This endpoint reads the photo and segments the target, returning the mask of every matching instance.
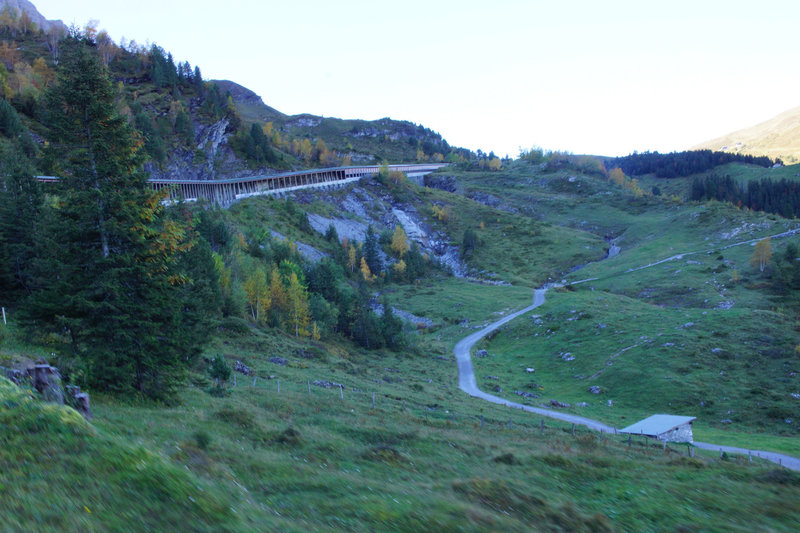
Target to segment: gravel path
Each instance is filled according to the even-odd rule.
[[[514,319],[531,311],[545,302],[545,294],[547,289],[540,289],[535,291],[533,304],[521,310],[508,315],[483,329],[466,337],[456,344],[454,351],[457,360],[459,373],[459,388],[472,396],[497,404],[504,405],[549,417],[581,425],[603,432],[615,433],[616,429],[598,421],[557,411],[529,406],[510,401],[481,391],[477,386],[470,355],[471,348],[483,337]]]
[[[616,434],[617,429],[599,421],[553,410],[528,406],[507,400],[484,392],[478,388],[470,356],[471,349],[482,338],[518,317],[529,312],[545,303],[546,288],[535,290],[533,304],[509,315],[483,329],[468,336],[457,343],[454,349],[459,373],[459,388],[470,395],[496,404],[503,405],[548,417],[584,426],[597,431]],[[800,458],[779,453],[720,445],[694,441],[693,446],[702,449],[753,456],[770,461],[792,470],[800,471]],[[631,272],[701,252],[692,252],[674,256],[648,265],[626,271]],[[798,234],[800,228],[772,236],[773,239]],[[756,242],[761,239],[754,239],[726,246],[728,248]],[[571,283],[581,283],[596,280],[596,278]]]

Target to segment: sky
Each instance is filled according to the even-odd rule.
[[[118,43],[121,38],[160,45],[178,60],[199,66],[205,79],[232,79],[260,95],[266,104],[286,114],[310,113],[330,117],[371,120],[386,117],[421,124],[441,134],[451,145],[516,157],[521,148],[539,147],[582,154],[624,155],[637,150],[679,151],[741,128],[751,126],[800,105],[800,41],[797,37],[800,2],[772,0],[673,0],[669,2],[613,0],[409,0],[387,2],[380,0],[230,0],[223,2],[144,0],[129,2],[102,0],[31,0],[45,17],[83,26],[94,19]]]

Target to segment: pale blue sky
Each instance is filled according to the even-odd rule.
[[[800,1],[674,0],[668,2],[597,0],[528,1],[414,0],[395,2],[348,0],[268,1],[232,0],[224,2],[138,0],[134,3],[103,0],[32,0],[44,16],[82,25],[93,18],[118,42],[122,38],[156,42],[179,59],[199,65],[206,78],[231,79],[259,93],[266,103],[287,114],[308,113],[347,118],[410,120],[440,132],[452,145],[516,156],[520,147],[541,147],[615,156],[637,150],[675,151],[761,121],[800,104],[800,41],[797,37]]]

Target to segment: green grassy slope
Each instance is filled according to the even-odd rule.
[[[245,360],[259,378],[255,383],[240,375],[228,398],[212,398],[202,390],[208,386],[199,376],[182,397],[181,407],[120,406],[102,398],[97,408],[98,423],[105,431],[123,434],[186,466],[196,475],[217,480],[226,473],[245,489],[250,506],[236,509],[246,526],[257,528],[279,516],[297,529],[378,530],[436,529],[446,531],[529,531],[532,527],[547,531],[651,531],[683,527],[743,531],[752,527],[754,515],[764,527],[787,531],[800,514],[792,504],[800,488],[798,476],[735,458],[721,461],[711,454],[689,459],[682,447],[645,446],[641,441],[628,446],[623,438],[605,438],[579,429],[573,437],[569,427],[548,421],[542,433],[537,418],[504,408],[482,404],[463,395],[455,388],[452,356],[419,357],[361,352],[334,346],[323,352],[268,333],[220,340],[216,351]],[[205,432],[212,438],[201,460],[187,460],[174,443],[190,442],[197,432]],[[476,321],[491,319],[483,302],[464,299],[463,316]],[[345,385],[345,390],[320,388],[306,383],[324,379]],[[268,361],[271,356],[284,357],[289,363],[283,367]],[[311,358],[300,356],[300,349],[318,354]]]
[[[4,378],[0,378],[0,514],[3,518],[0,529],[4,531],[82,530],[87,531],[178,529],[190,531],[218,531],[239,529],[234,507],[238,504],[231,492],[235,487],[230,479],[219,478],[211,482],[201,479],[165,457],[92,426],[72,409],[43,403]]]
[[[523,217],[467,199],[460,195],[418,186],[408,183],[388,196],[384,186],[370,180],[363,180],[358,187],[366,195],[367,218],[343,211],[339,205],[350,195],[350,189],[342,189],[297,197],[298,206],[296,215],[286,215],[284,199],[255,198],[233,205],[232,212],[242,225],[250,228],[271,227],[292,239],[324,249],[330,246],[318,232],[299,226],[298,219],[308,214],[317,214],[332,218],[345,218],[376,225],[376,231],[385,230],[393,231],[394,227],[383,227],[378,223],[392,207],[410,206],[427,226],[445,236],[448,244],[461,245],[464,233],[469,228],[476,232],[479,242],[472,257],[467,261],[471,274],[479,278],[511,283],[532,288],[566,273],[572,266],[603,258],[607,245],[601,237],[577,228],[566,228],[559,225]],[[434,206],[443,210],[447,214],[442,219],[436,217]]]
[[[433,321],[433,327],[409,331],[410,348],[399,353],[365,350],[334,336],[319,342],[297,339],[267,328],[222,329],[204,355],[243,361],[254,375],[237,374],[225,397],[210,396],[211,382],[199,364],[174,406],[131,403],[95,394],[93,427],[66,411],[25,400],[24,411],[15,406],[20,392],[0,388],[0,418],[27,427],[44,412],[58,413],[22,435],[1,433],[4,468],[0,477],[0,506],[21,500],[27,505],[9,508],[16,529],[46,530],[51,519],[61,529],[125,530],[124,517],[109,516],[105,509],[130,497],[153,529],[171,529],[178,516],[199,529],[269,530],[620,531],[708,530],[713,531],[792,531],[800,517],[800,476],[756,460],[698,452],[692,460],[683,445],[660,446],[572,428],[540,417],[472,399],[459,390],[452,344],[480,327],[531,302],[532,289],[551,278],[604,278],[569,290],[551,291],[538,319],[522,316],[484,344],[490,356],[475,361],[481,387],[520,402],[516,389],[541,395],[531,403],[553,400],[589,404],[574,411],[621,426],[657,411],[697,415],[697,438],[796,452],[796,423],[784,423],[793,408],[795,325],[761,288],[762,278],[748,266],[750,247],[721,248],[739,238],[756,237],[790,227],[788,222],[718,204],[699,206],[666,199],[634,198],[602,179],[567,169],[550,172],[521,164],[499,173],[444,171],[457,176],[460,195],[413,187],[389,191],[376,184],[360,183],[370,201],[413,205],[422,219],[457,243],[468,226],[476,230],[480,243],[469,266],[515,285],[478,284],[437,273],[413,284],[384,286],[397,307]],[[240,227],[272,229],[326,251],[332,245],[300,223],[299,211],[339,217],[334,201],[349,190],[297,196],[291,210],[284,201],[257,197],[237,204],[230,213]],[[50,456],[78,455],[79,470],[70,470],[70,460],[54,468],[58,484],[32,484],[37,490],[28,495],[28,480],[44,479],[52,465],[32,456],[48,442]],[[715,251],[632,273],[626,269],[685,250]],[[616,237],[623,253],[569,274],[569,267],[601,259],[607,246],[604,236]],[[5,341],[3,353],[47,352],[14,337]],[[73,513],[45,514],[27,510],[40,499]],[[493,208],[466,197],[476,195],[494,194],[500,202]],[[433,204],[450,210],[445,220],[434,217]],[[199,511],[189,504],[198,494],[207,498]],[[61,486],[84,487],[94,506],[84,503],[83,492]],[[344,388],[316,386],[314,380],[342,384]],[[600,396],[587,391],[592,384],[602,387]],[[729,284],[735,268],[742,281]],[[732,309],[715,308],[733,299]]]
[[[783,180],[796,181],[800,178],[800,167],[792,165],[775,168],[765,168],[760,166],[735,163],[730,163],[697,175],[702,178],[711,175],[730,176],[742,185],[750,181],[758,181],[762,179],[777,181]],[[665,196],[676,195],[682,197],[687,197],[691,189],[691,178],[665,179],[656,177],[652,175],[646,175],[638,178],[644,190],[650,191],[655,186],[659,188]]]
[[[582,184],[584,197],[549,192],[564,182],[557,173],[532,172],[513,177],[463,176],[461,182],[466,194],[478,188],[486,190],[506,179],[516,181],[503,198],[509,205],[531,204],[539,216],[614,236],[622,251],[617,257],[589,265],[565,277],[569,281],[598,278],[571,291],[549,294],[547,304],[535,312],[542,318],[518,320],[482,346],[491,356],[476,361],[480,385],[490,388],[500,385],[506,398],[521,401],[515,390],[538,393],[541,398],[526,400],[534,405],[554,399],[569,403],[589,403],[577,411],[621,427],[658,411],[698,416],[696,438],[800,453],[795,440],[800,428],[793,414],[797,400],[790,394],[798,392],[796,347],[800,342],[793,314],[783,308],[766,290],[768,278],[749,264],[753,246],[730,246],[798,227],[795,222],[714,202],[702,205],[652,197],[635,199],[599,179],[578,176],[570,185]],[[698,252],[633,273],[629,269],[688,252]],[[751,168],[733,164],[729,170],[744,176],[753,173]],[[791,239],[773,241],[773,253],[779,255]],[[589,393],[590,386],[600,386],[602,395]],[[576,209],[563,209],[558,202],[571,202]],[[684,187],[691,179],[668,180]],[[526,367],[536,367],[536,375],[525,374]]]

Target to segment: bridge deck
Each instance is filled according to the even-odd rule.
[[[274,194],[315,187],[339,186],[366,177],[377,175],[383,167],[376,165],[315,169],[249,177],[218,180],[186,180],[152,179],[148,180],[149,186],[155,190],[168,189],[170,200],[196,201],[201,198],[205,198],[225,208],[241,198],[259,195]],[[421,164],[389,165],[388,169],[415,174],[427,174],[447,165],[435,162],[435,164]],[[37,176],[38,181],[48,183],[57,182],[59,178],[50,176]]]

